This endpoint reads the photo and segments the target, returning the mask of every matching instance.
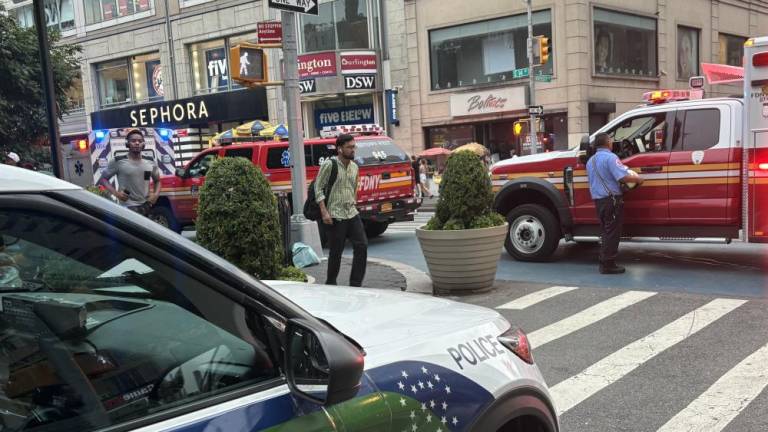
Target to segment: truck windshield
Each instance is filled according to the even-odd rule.
[[[390,140],[356,140],[356,144],[357,148],[355,162],[360,166],[394,163],[404,162],[408,160],[408,156]]]

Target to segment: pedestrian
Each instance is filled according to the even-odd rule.
[[[426,159],[422,159],[419,168],[419,186],[422,193],[422,198],[426,194],[429,198],[433,198],[434,196],[429,189],[428,184],[428,167]]]
[[[599,270],[601,274],[617,274],[624,273],[625,269],[615,264],[620,239],[622,232],[624,204],[621,183],[631,183],[642,184],[643,179],[623,165],[620,159],[612,152],[613,144],[611,137],[607,134],[601,133],[596,136],[594,144],[598,151],[587,161],[587,171],[591,196],[595,203],[597,214],[601,227],[601,242],[599,258]]]
[[[129,131],[126,137],[128,153],[114,158],[103,172],[98,183],[119,200],[120,204],[147,217],[151,208],[157,201],[161,185],[160,180],[160,171],[154,161],[141,158],[145,143],[143,133],[137,129]],[[115,189],[110,183],[110,179],[117,174],[118,185],[121,190]],[[150,180],[154,181],[154,190],[150,192]]]
[[[362,286],[367,264],[367,239],[361,218],[356,207],[356,194],[358,187],[358,165],[354,162],[356,146],[353,135],[343,134],[336,139],[337,156],[325,161],[321,166],[315,184],[316,199],[321,211],[322,220],[326,229],[330,249],[329,254],[326,284],[331,285],[336,285],[341,262],[341,256],[348,238],[351,242],[353,247],[353,260],[350,278],[350,286]],[[331,185],[329,195],[325,196],[324,191],[331,174],[332,164],[337,164],[338,172],[335,183]]]
[[[20,158],[17,153],[13,152],[8,152],[5,157],[4,164],[15,166],[17,166],[20,161]]]
[[[417,197],[421,198],[420,194],[419,177],[419,162],[415,155],[411,155],[411,159],[412,177],[414,188],[414,192]]]

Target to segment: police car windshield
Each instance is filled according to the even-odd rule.
[[[362,166],[404,162],[408,160],[408,156],[398,147],[392,141],[386,140],[356,140],[356,155],[355,162]]]

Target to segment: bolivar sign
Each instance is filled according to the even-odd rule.
[[[313,15],[319,15],[318,1],[312,0],[269,0],[269,6],[270,8],[306,14]]]

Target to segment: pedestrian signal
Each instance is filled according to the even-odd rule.
[[[268,81],[268,71],[267,58],[264,50],[256,46],[248,44],[240,44],[230,49],[230,74],[233,80],[247,84],[260,83]]]
[[[519,121],[515,121],[513,125],[513,131],[515,136],[520,136],[524,129],[524,122]]]

